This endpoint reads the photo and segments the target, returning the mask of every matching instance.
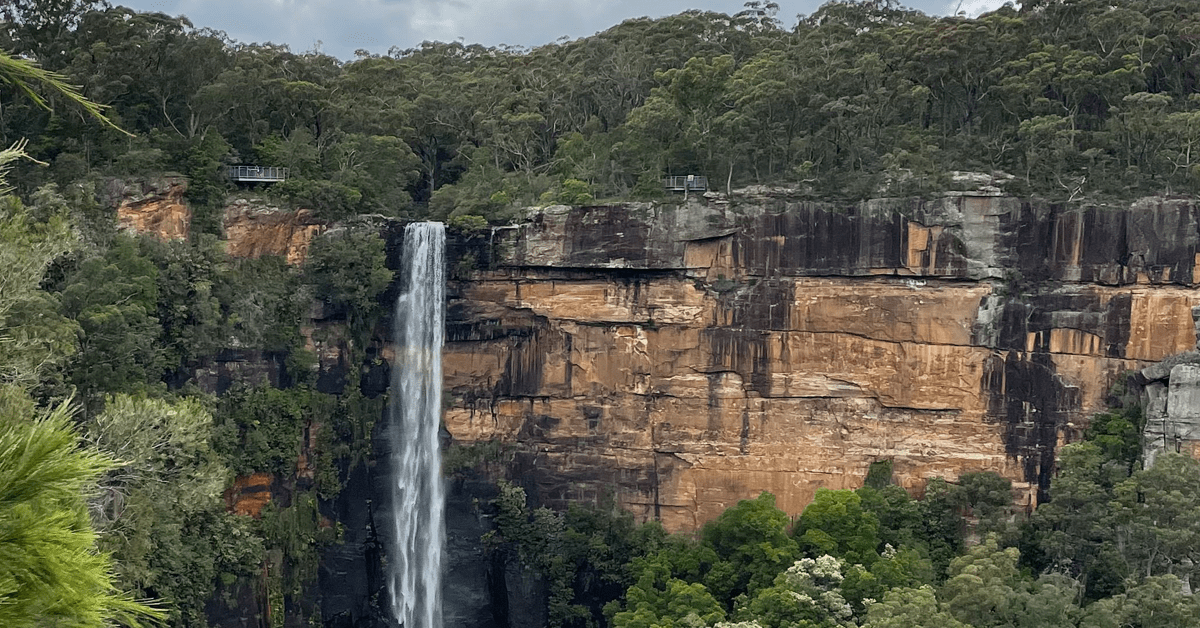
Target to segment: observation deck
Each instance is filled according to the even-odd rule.
[[[239,182],[278,182],[286,180],[289,172],[289,168],[277,167],[269,167],[245,165],[239,166],[229,166],[227,169],[228,176],[231,180]]]
[[[696,191],[701,192],[707,191],[708,187],[706,177],[697,175],[681,175],[677,176],[668,176],[663,179],[663,188],[669,191],[690,192]]]

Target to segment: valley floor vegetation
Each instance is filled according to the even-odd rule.
[[[509,221],[526,205],[661,197],[664,174],[704,174],[719,190],[750,184],[786,185],[798,195],[836,199],[937,193],[953,185],[952,171],[1007,172],[1007,192],[1075,202],[1200,190],[1200,5],[1190,0],[1033,0],[976,18],[927,16],[885,0],[832,2],[786,26],[772,3],[752,2],[734,16],[692,10],[666,19],[632,19],[594,36],[530,49],[435,43],[343,60],[275,45],[240,43],[180,18],[82,0],[12,0],[0,11],[0,142],[7,183],[0,203],[0,626],[206,625],[212,609],[254,607],[263,626],[282,627],[286,617],[319,618],[313,595],[321,549],[337,544],[342,531],[327,515],[350,473],[369,458],[371,432],[386,399],[363,394],[391,273],[379,234],[352,222],[316,240],[304,265],[228,256],[220,240],[222,213],[233,188],[223,168],[242,163],[289,167],[289,180],[258,192],[332,222],[367,214],[446,219],[466,230]],[[693,537],[673,536],[608,507],[578,507],[562,513],[530,508],[520,488],[502,484],[486,546],[495,558],[519,561],[546,581],[551,626],[872,626],[1169,627],[1200,625],[1200,605],[1193,595],[1200,542],[1200,468],[1189,457],[1167,455],[1141,470],[1139,409],[1128,402],[1094,418],[1085,441],[1064,448],[1048,500],[1029,516],[1011,512],[1011,486],[993,473],[930,482],[919,500],[894,485],[885,460],[858,491],[825,491],[793,522],[766,495],[738,504]],[[117,230],[112,190],[166,173],[184,174],[193,220],[189,239],[166,242]],[[277,498],[254,518],[230,512],[236,477],[267,477]],[[319,382],[307,332],[345,347],[347,368],[335,383]],[[271,368],[203,387],[197,379],[230,351]],[[314,299],[337,325],[302,331]]]
[[[873,464],[864,486],[857,490],[818,490],[813,502],[794,520],[777,508],[770,493],[738,503],[692,536],[667,534],[655,523],[635,526],[631,516],[612,507],[574,507],[564,514],[527,507],[523,489],[504,483],[496,502],[496,529],[484,541],[490,552],[519,559],[547,580],[550,626],[611,626],[615,628],[850,628],[1117,628],[1182,628],[1200,623],[1200,601],[1192,593],[1197,582],[1193,556],[1200,548],[1200,462],[1181,454],[1163,454],[1150,469],[1140,470],[1140,406],[1128,404],[1096,416],[1083,441],[1064,447],[1048,501],[1029,516],[1014,512],[1012,483],[991,472],[966,473],[953,482],[930,480],[919,500],[891,482],[892,466],[887,460]]]

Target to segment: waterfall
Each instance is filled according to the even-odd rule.
[[[444,504],[439,445],[442,381],[441,358],[444,329],[444,226],[440,223],[414,223],[406,226],[403,244],[403,264],[407,285],[397,301],[394,326],[395,356],[391,386],[390,425],[391,462],[393,466],[391,503],[394,531],[388,566],[394,618],[402,628],[442,628],[441,585],[443,548],[445,543]]]

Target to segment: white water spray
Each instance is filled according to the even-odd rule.
[[[441,355],[444,331],[444,225],[426,222],[407,225],[403,245],[403,267],[408,284],[396,303],[394,334],[396,357],[393,365],[390,437],[393,470],[391,509],[395,528],[389,557],[390,585],[394,620],[403,628],[442,628],[441,581],[444,540],[444,502],[439,444],[442,382]]]

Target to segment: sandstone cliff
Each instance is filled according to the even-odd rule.
[[[166,176],[161,178],[132,184],[117,180],[110,181],[107,190],[110,202],[116,205],[117,220],[119,228],[137,233],[148,233],[162,240],[184,239],[188,237],[192,212],[182,197],[188,186],[184,177]]]
[[[1029,202],[987,193],[963,193],[932,200],[883,200],[843,204],[800,202],[765,194],[693,200],[686,204],[543,209],[519,227],[495,231],[485,249],[493,264],[451,287],[445,361],[448,431],[460,443],[500,439],[516,446],[513,474],[543,503],[558,504],[614,491],[623,505],[674,530],[693,529],[740,500],[770,489],[787,512],[800,512],[818,487],[859,487],[871,461],[891,459],[900,484],[918,493],[928,478],[992,469],[1013,479],[1032,503],[1049,481],[1057,446],[1076,438],[1118,374],[1196,347],[1192,308],[1199,304],[1198,207],[1190,200],[1149,198],[1124,207],[1079,207]]]
[[[303,263],[313,239],[327,228],[327,223],[316,219],[312,211],[284,209],[258,200],[235,198],[226,207],[223,214],[222,229],[228,252],[234,257],[255,258],[267,255],[282,256],[292,265]],[[117,180],[110,181],[106,194],[116,209],[119,227],[132,232],[149,234],[163,240],[186,239],[189,234],[192,211],[183,197],[188,185],[183,177],[166,177],[134,183]]]
[[[1146,466],[1150,466],[1161,452],[1185,453],[1200,459],[1200,352],[1190,351],[1175,356],[1140,371],[1145,426],[1143,432],[1143,457]]]
[[[235,199],[226,207],[223,222],[223,230],[229,254],[234,257],[255,258],[267,255],[283,256],[290,265],[303,263],[311,240],[326,229],[325,223],[316,219],[310,210],[288,210],[245,199]]]

